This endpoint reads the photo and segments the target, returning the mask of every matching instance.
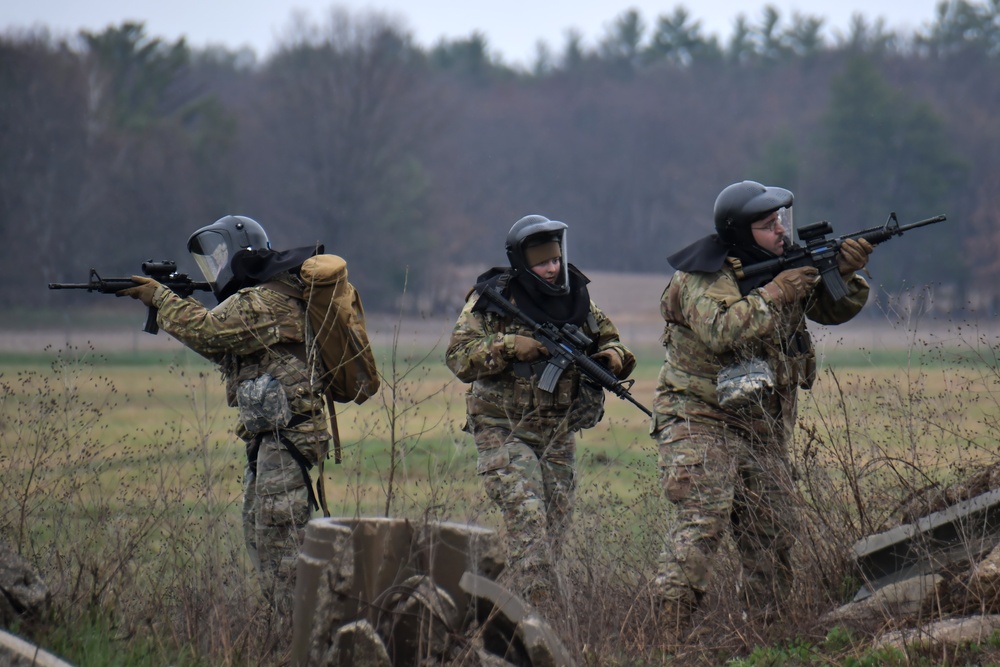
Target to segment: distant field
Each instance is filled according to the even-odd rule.
[[[101,295],[67,295],[67,309],[55,311],[33,310],[9,311],[0,325],[0,352],[32,353],[61,348],[68,344],[102,351],[138,354],[154,350],[175,351],[181,347],[166,335],[151,336],[140,331],[146,313],[135,301]],[[992,320],[961,320],[945,317],[887,314],[884,305],[870,302],[859,317],[849,323],[835,327],[810,326],[821,355],[845,365],[870,365],[874,359],[879,363],[891,363],[890,358],[944,347],[962,349],[990,344],[1000,336],[1000,323]],[[669,276],[665,274],[633,274],[589,272],[591,296],[619,327],[623,340],[643,356],[658,356],[663,324],[659,314],[659,298]],[[480,268],[461,270],[446,300],[453,304],[453,312],[424,317],[368,312],[368,328],[374,342],[379,346],[388,347],[396,335],[403,346],[416,344],[423,348],[446,346],[451,327],[466,293]],[[81,309],[80,304],[92,304],[92,308]]]
[[[186,592],[198,600],[233,599],[234,608],[253,610],[253,580],[242,545],[240,508],[245,447],[231,434],[235,412],[226,406],[217,370],[167,337],[141,334],[135,321],[101,331],[19,332],[20,346],[4,346],[0,360],[0,530],[43,567],[51,587],[66,601],[80,578],[107,587],[115,603],[145,619],[176,608]],[[991,341],[958,337],[891,346],[881,344],[872,332],[871,345],[859,347],[833,337],[819,337],[824,365],[813,391],[801,393],[800,420],[792,456],[808,516],[827,516],[838,529],[835,541],[821,543],[837,552],[890,519],[903,496],[934,483],[951,483],[998,462],[999,378]],[[498,511],[487,499],[475,471],[477,454],[471,436],[463,432],[465,387],[441,363],[451,322],[442,319],[397,321],[379,317],[370,322],[383,381],[381,392],[362,405],[337,406],[344,463],[326,462],[323,480],[333,516],[393,516],[419,524],[426,520],[458,521],[503,530]],[[659,489],[657,455],[646,416],[629,403],[608,395],[605,420],[578,439],[577,500],[563,561],[580,587],[593,584],[596,596],[614,585],[630,590],[653,570],[667,527],[667,509]],[[650,325],[623,318],[623,335],[640,357],[631,393],[648,407],[652,401],[661,353],[654,336],[637,345],[630,334]],[[192,612],[192,627],[203,627],[205,617]],[[816,535],[803,534],[804,544],[815,544]]]
[[[152,336],[132,331],[69,332],[78,343],[59,345],[59,332],[15,333],[20,343],[0,348],[0,374],[7,413],[19,402],[27,412],[16,419],[31,421],[31,401],[46,393],[71,394],[74,403],[103,406],[93,452],[119,461],[125,451],[142,453],[124,459],[142,467],[161,454],[177,462],[176,476],[197,475],[206,450],[227,481],[222,487],[234,503],[238,497],[243,446],[230,435],[234,412],[226,407],[217,370],[163,334]],[[373,318],[370,322],[379,365],[385,377],[382,393],[360,406],[350,404],[337,407],[345,455],[344,465],[327,467],[332,499],[344,513],[383,511],[390,496],[392,511],[407,514],[442,493],[457,501],[454,506],[477,515],[485,510],[474,474],[475,451],[469,436],[462,432],[465,385],[456,381],[442,362],[451,322],[411,319],[399,324],[387,318]],[[838,401],[848,401],[850,412],[833,410],[833,419],[842,424],[845,418],[876,430],[893,430],[906,415],[934,412],[919,419],[963,436],[964,441],[979,440],[988,433],[988,414],[995,408],[990,381],[995,373],[991,346],[955,339],[948,344],[911,341],[910,348],[878,344],[859,348],[841,339],[820,335],[821,372],[814,391],[803,393],[802,416],[808,419]],[[608,487],[625,499],[647,490],[655,477],[655,455],[648,434],[648,419],[632,405],[609,394],[606,420],[580,437],[581,488]],[[639,360],[632,393],[641,403],[651,405],[662,352],[654,338],[634,346]],[[20,446],[25,437],[10,430],[15,417],[4,415],[2,450]],[[112,480],[123,472],[120,464],[101,472]],[[941,436],[928,437],[928,443],[941,441]],[[394,327],[401,331],[393,344]],[[194,492],[198,485],[181,484]]]
[[[72,378],[89,402],[111,406],[102,412],[101,451],[117,457],[122,446],[145,453],[139,460],[167,451],[180,463],[176,475],[195,475],[196,448],[210,448],[229,481],[241,474],[242,447],[229,435],[233,414],[224,404],[218,371],[165,334],[152,336],[140,331],[145,312],[133,301],[94,296],[95,310],[11,313],[0,330],[0,378],[8,395],[27,400],[32,384],[63,375],[66,381],[37,391],[66,391]],[[460,500],[454,505],[475,514],[485,511],[474,475],[475,452],[469,436],[462,432],[465,386],[455,380],[442,362],[455,313],[433,317],[397,317],[369,312],[368,327],[385,380],[382,394],[361,405],[341,406],[339,421],[345,448],[344,465],[327,467],[327,478],[333,482],[331,497],[344,512],[384,510],[387,501],[395,512],[408,513],[442,492]],[[993,325],[926,320],[901,324],[876,315],[876,305],[866,315],[839,327],[812,326],[823,372],[813,391],[802,396],[804,419],[838,397],[851,399],[852,420],[873,425],[891,413],[881,395],[902,394],[919,385],[921,410],[933,405],[945,417],[921,417],[926,421],[959,421],[947,427],[980,439],[992,402],[990,374],[995,367]],[[646,417],[630,404],[609,395],[606,420],[580,438],[582,488],[609,487],[626,499],[647,490],[656,473]],[[658,301],[666,276],[592,273],[592,297],[618,324],[623,339],[639,357],[632,394],[641,402],[650,406],[662,355]],[[10,431],[11,417],[6,414],[3,448],[18,447],[18,436]],[[234,503],[239,494],[238,483],[227,481],[222,488]],[[54,374],[48,367],[58,355],[63,361]],[[909,389],[888,386],[904,380]]]
[[[237,609],[251,608],[239,596],[253,581],[243,554],[240,518],[244,447],[231,433],[235,412],[226,406],[218,370],[168,336],[141,333],[144,310],[132,301],[101,297],[99,310],[4,314],[0,338],[0,530],[43,566],[55,591],[72,591],[93,578],[124,608],[146,610],[136,618],[150,619],[191,590],[197,599],[234,599]],[[845,545],[889,518],[903,496],[936,482],[949,483],[1000,459],[995,433],[1000,429],[1000,376],[994,352],[999,348],[992,326],[928,320],[900,324],[870,314],[838,328],[812,327],[822,367],[813,390],[801,393],[800,420],[792,455],[805,502],[835,523]],[[397,317],[369,312],[369,328],[383,380],[381,392],[362,405],[337,406],[344,463],[325,462],[324,481],[332,515],[461,521],[500,529],[500,519],[475,474],[476,451],[470,435],[463,432],[465,388],[442,363],[455,313],[434,317]],[[629,403],[608,395],[605,420],[578,439],[578,493],[565,565],[595,576],[593,591],[630,583],[653,571],[666,524],[666,509],[659,491],[657,460],[646,416]],[[657,304],[664,277],[594,276],[593,297],[615,321],[639,360],[631,393],[650,406],[662,357]],[[205,620],[192,612],[193,628]]]

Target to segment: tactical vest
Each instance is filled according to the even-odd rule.
[[[518,423],[525,419],[548,423],[549,427],[573,431],[593,427],[603,416],[604,391],[581,378],[581,374],[575,366],[568,367],[562,374],[554,391],[548,393],[538,388],[538,378],[546,362],[544,357],[531,364],[509,360],[510,371],[477,379],[471,385],[467,399],[467,407],[469,418],[484,418],[497,423]],[[532,331],[519,322],[503,319],[491,313],[486,315],[488,328],[497,331],[497,336],[508,334],[531,336]],[[588,337],[595,342],[588,354],[596,353],[596,342],[600,334],[596,320],[592,313],[581,328]]]
[[[684,315],[680,303],[681,281],[677,274],[668,284],[661,300],[661,313],[666,323],[662,342],[666,348],[666,363],[680,373],[714,380],[720,370],[742,357],[760,357],[766,359],[774,374],[776,386],[780,388],[800,387],[808,390],[816,379],[815,351],[807,328],[805,315],[801,304],[783,307],[776,314],[775,327],[771,335],[754,341],[744,349],[717,354],[695,335]],[[716,404],[715,396],[707,393],[701,399]],[[733,296],[734,301],[741,298],[737,291]]]

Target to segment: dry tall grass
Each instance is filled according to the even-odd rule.
[[[24,629],[43,643],[81,650],[68,635],[95,622],[110,635],[120,654],[146,656],[128,664],[282,665],[286,630],[261,601],[241,542],[239,512],[243,451],[229,433],[233,414],[225,407],[217,372],[189,354],[171,366],[107,364],[91,351],[67,348],[54,355],[50,366],[6,364],[0,377],[0,534],[37,567],[52,591],[51,617]],[[572,536],[562,564],[570,601],[559,626],[574,653],[586,664],[719,664],[761,645],[811,633],[815,619],[854,591],[846,554],[853,541],[892,522],[903,503],[927,488],[948,483],[969,469],[996,464],[997,369],[994,339],[973,337],[935,348],[910,362],[849,369],[826,368],[813,392],[804,393],[795,457],[806,524],[797,552],[798,579],[790,617],[766,629],[747,619],[738,597],[740,575],[729,551],[698,621],[699,639],[682,646],[664,646],[646,589],[668,518],[657,488],[655,455],[643,416],[629,404],[609,396],[605,421],[580,439],[580,486]],[[346,449],[343,465],[327,465],[327,483],[334,515],[399,515],[416,521],[443,519],[499,526],[473,474],[476,451],[462,430],[464,389],[440,365],[441,350],[433,345],[412,350],[385,346],[379,356],[385,377],[383,392],[364,405],[342,407],[339,420]],[[644,403],[650,402],[658,359],[644,357],[633,393]],[[89,664],[82,653],[67,656],[82,665]]]

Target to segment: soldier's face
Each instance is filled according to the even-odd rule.
[[[783,254],[785,250],[785,243],[784,239],[786,231],[782,224],[778,212],[776,211],[765,218],[752,224],[751,229],[754,240],[757,245],[775,255],[779,256]]]
[[[532,272],[548,283],[555,284],[560,272],[561,266],[561,257],[555,257],[535,265],[531,267]]]

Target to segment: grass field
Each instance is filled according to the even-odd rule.
[[[157,350],[125,353],[65,350],[31,354],[11,352],[0,355],[0,376],[5,382],[5,451],[25,443],[9,438],[10,410],[24,410],[24,421],[37,406],[30,402],[55,391],[73,392],[73,398],[93,412],[95,442],[87,445],[95,458],[100,451],[103,477],[112,481],[128,466],[141,468],[169,461],[180,481],[191,475],[208,450],[213,468],[232,478],[232,497],[237,498],[243,446],[230,435],[234,414],[225,404],[221,381],[214,367],[190,352]],[[478,487],[474,475],[475,450],[468,435],[462,432],[465,386],[454,379],[441,360],[442,348],[399,350],[394,361],[390,348],[380,347],[377,353],[385,378],[381,393],[362,405],[338,405],[338,421],[344,448],[343,464],[327,466],[331,508],[336,513],[385,513],[387,501],[393,514],[422,511],[431,496],[448,493],[474,514],[448,518],[479,521]],[[921,447],[940,446],[949,441],[979,442],[988,435],[994,410],[989,359],[975,359],[971,350],[928,350],[918,359],[908,350],[885,351],[861,359],[846,350],[829,350],[815,390],[803,394],[802,419],[807,421],[832,419],[828,406],[834,402],[861,426],[903,440],[898,412],[907,411],[909,428],[938,429],[937,437],[927,436]],[[580,437],[580,467],[583,495],[592,486],[607,486],[625,498],[638,491],[641,477],[655,476],[655,458],[645,416],[632,405],[609,394],[603,422]],[[658,349],[641,349],[632,394],[645,405],[650,405],[660,361]],[[396,467],[394,488],[385,487],[392,466]]]
[[[218,371],[166,337],[135,333],[135,327],[91,331],[18,329],[0,335],[0,534],[41,569],[62,608],[101,609],[119,630],[154,629],[160,648],[142,648],[176,664],[252,664],[262,645],[244,635],[259,619],[237,608],[253,599],[239,526],[243,450],[230,432],[235,414],[225,403]],[[821,370],[814,390],[803,393],[794,458],[808,500],[835,520],[844,544],[887,523],[902,496],[927,484],[949,482],[997,461],[998,376],[993,335],[968,329],[921,336],[889,328],[839,338],[839,330],[819,333]],[[338,421],[344,448],[343,464],[325,466],[326,487],[332,514],[445,519],[498,527],[498,515],[486,501],[474,473],[476,453],[470,437],[463,432],[465,386],[455,380],[442,362],[448,329],[441,321],[398,322],[376,319],[370,325],[383,378],[382,392],[364,404],[338,406]],[[651,571],[665,517],[657,489],[657,466],[646,417],[632,405],[609,395],[603,422],[579,438],[579,490],[571,554],[574,562],[587,563],[588,576],[605,591],[630,591]],[[625,318],[622,333],[639,357],[632,394],[647,406],[651,403],[660,362],[656,323]],[[617,653],[626,635],[616,617],[589,629],[590,651]],[[214,640],[198,636],[192,625],[219,615],[218,604],[228,605]],[[68,656],[81,649],[68,638],[50,637]],[[188,660],[178,658],[181,645],[192,651]],[[68,615],[67,622],[77,628],[82,619]]]

